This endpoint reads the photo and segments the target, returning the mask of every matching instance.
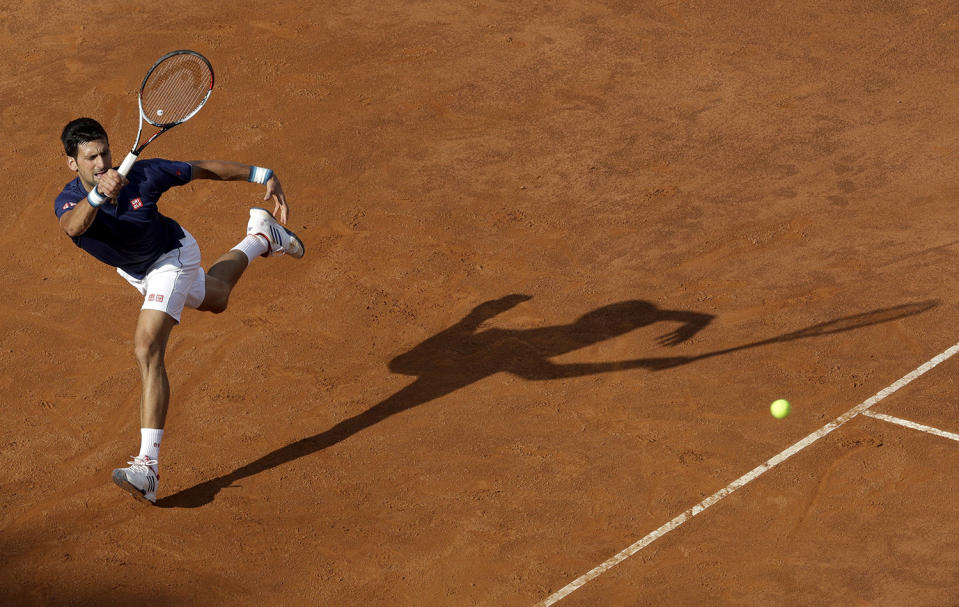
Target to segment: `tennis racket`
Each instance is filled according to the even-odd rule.
[[[193,117],[205,104],[213,90],[214,74],[210,62],[198,52],[187,50],[178,50],[165,54],[150,68],[141,85],[138,97],[140,117],[138,133],[132,149],[118,169],[121,175],[126,176],[142,151],[157,137]],[[145,122],[159,129],[141,145],[140,141]]]

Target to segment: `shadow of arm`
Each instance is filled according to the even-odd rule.
[[[528,380],[546,380],[576,377],[634,369],[644,369],[658,371],[682,365],[694,361],[696,357],[666,357],[664,358],[646,358],[621,361],[593,363],[556,364],[546,361],[531,367],[516,369],[510,369],[509,372]]]

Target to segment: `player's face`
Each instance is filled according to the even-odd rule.
[[[103,138],[78,145],[76,158],[68,158],[68,163],[71,169],[77,172],[82,181],[88,190],[93,188],[104,173],[112,167],[112,157],[108,141]]]

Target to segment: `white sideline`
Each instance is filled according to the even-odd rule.
[[[786,449],[684,512],[588,572],[577,578],[536,605],[536,607],[548,607],[558,602],[576,590],[637,553],[657,539],[675,529],[732,493],[778,465],[860,414],[959,352],[959,343],[957,343],[882,390],[803,439]]]
[[[877,419],[927,433],[953,440],[959,442],[959,434],[949,432],[900,418],[880,413],[876,413],[871,411],[865,411],[864,415]]]

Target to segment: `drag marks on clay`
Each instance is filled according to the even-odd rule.
[[[270,22],[259,20],[255,20],[247,22],[254,28],[268,32],[272,36],[286,40],[292,40],[297,37],[297,33],[293,27],[277,22]]]

